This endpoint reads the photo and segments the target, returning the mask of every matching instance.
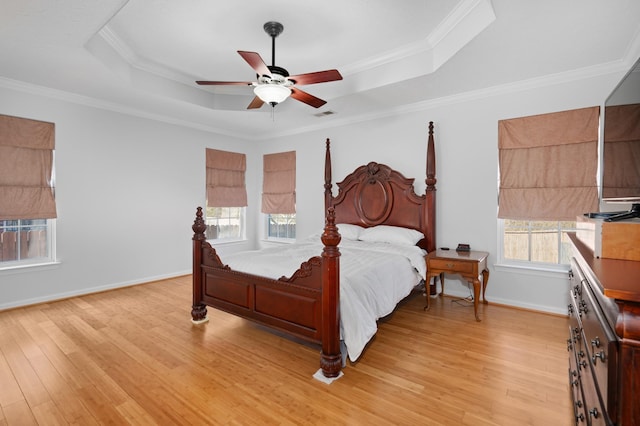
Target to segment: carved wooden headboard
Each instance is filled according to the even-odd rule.
[[[424,195],[416,195],[413,185],[415,178],[406,178],[399,172],[384,164],[373,162],[359,167],[341,182],[337,183],[339,193],[334,197],[332,193],[331,173],[330,140],[326,140],[325,171],[325,210],[332,206],[335,211],[335,222],[356,224],[366,227],[384,224],[415,229],[423,233],[425,237],[418,245],[430,252],[435,250],[435,191],[435,152],[433,132],[433,122],[430,122],[427,149],[426,174],[426,189]]]

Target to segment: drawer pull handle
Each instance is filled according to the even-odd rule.
[[[599,413],[597,409],[597,408],[594,407],[593,409],[589,410],[589,414],[595,418],[597,418],[599,417]]]
[[[570,304],[568,306],[568,315],[571,315],[573,312],[573,306],[574,305]]]
[[[452,268],[456,265],[452,263],[448,263],[445,265],[449,268]]]
[[[597,349],[598,348],[600,347],[600,342],[599,337],[595,337],[597,338],[591,340],[591,344],[593,348],[594,345]]]
[[[598,358],[602,359],[601,360],[601,362],[605,362],[606,356],[603,350],[600,351],[600,352],[592,356],[592,361],[594,365],[595,365]]]
[[[584,312],[586,314],[588,311],[588,307],[585,301],[583,299],[580,303],[579,311]]]
[[[580,414],[576,416],[576,421],[584,422],[584,416],[581,412]]]

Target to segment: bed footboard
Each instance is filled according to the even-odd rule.
[[[322,349],[320,363],[323,374],[327,377],[337,377],[342,369],[339,336],[339,251],[337,246],[340,240],[332,210],[328,215],[322,239],[325,246],[321,256],[314,257],[302,263],[299,269],[290,277],[283,277],[277,280],[236,271],[223,264],[215,250],[206,240],[204,233],[206,228],[201,207],[198,207],[193,227],[193,287],[192,322],[199,324],[207,321],[207,305],[270,327],[310,342],[321,345]]]

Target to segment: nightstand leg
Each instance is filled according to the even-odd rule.
[[[488,283],[489,277],[489,271],[490,270],[486,269],[482,271],[483,281],[482,296],[483,302],[484,304],[488,304],[488,300],[487,302],[485,295],[486,289]]]
[[[433,277],[434,287],[435,285],[435,276],[427,275],[426,289],[425,293],[427,301],[426,302],[426,306],[424,307],[424,311],[426,311],[430,309],[430,301],[431,297],[430,292],[430,286],[431,280]]]
[[[439,277],[441,284],[441,291],[440,296],[443,296],[444,294],[444,273],[440,273],[439,276]],[[435,284],[435,280],[434,278],[434,282]]]
[[[474,310],[476,321],[481,321],[481,320],[478,314],[478,303],[480,295],[480,282],[477,278],[473,281],[474,295]]]

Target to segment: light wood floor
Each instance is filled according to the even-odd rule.
[[[426,425],[570,425],[572,417],[567,374],[568,360],[566,345],[568,319],[493,305],[481,306],[482,323],[473,319],[473,308],[452,302],[452,298],[434,298],[431,311],[423,312],[425,297],[419,294],[402,304],[391,317],[381,323],[377,335],[358,362],[347,366],[343,377],[329,386],[311,378],[319,364],[318,349],[287,340],[248,322],[209,308],[210,323],[196,327],[190,323],[191,290],[188,276],[52,303],[0,312],[0,425],[100,424],[173,425],[231,424]]]

